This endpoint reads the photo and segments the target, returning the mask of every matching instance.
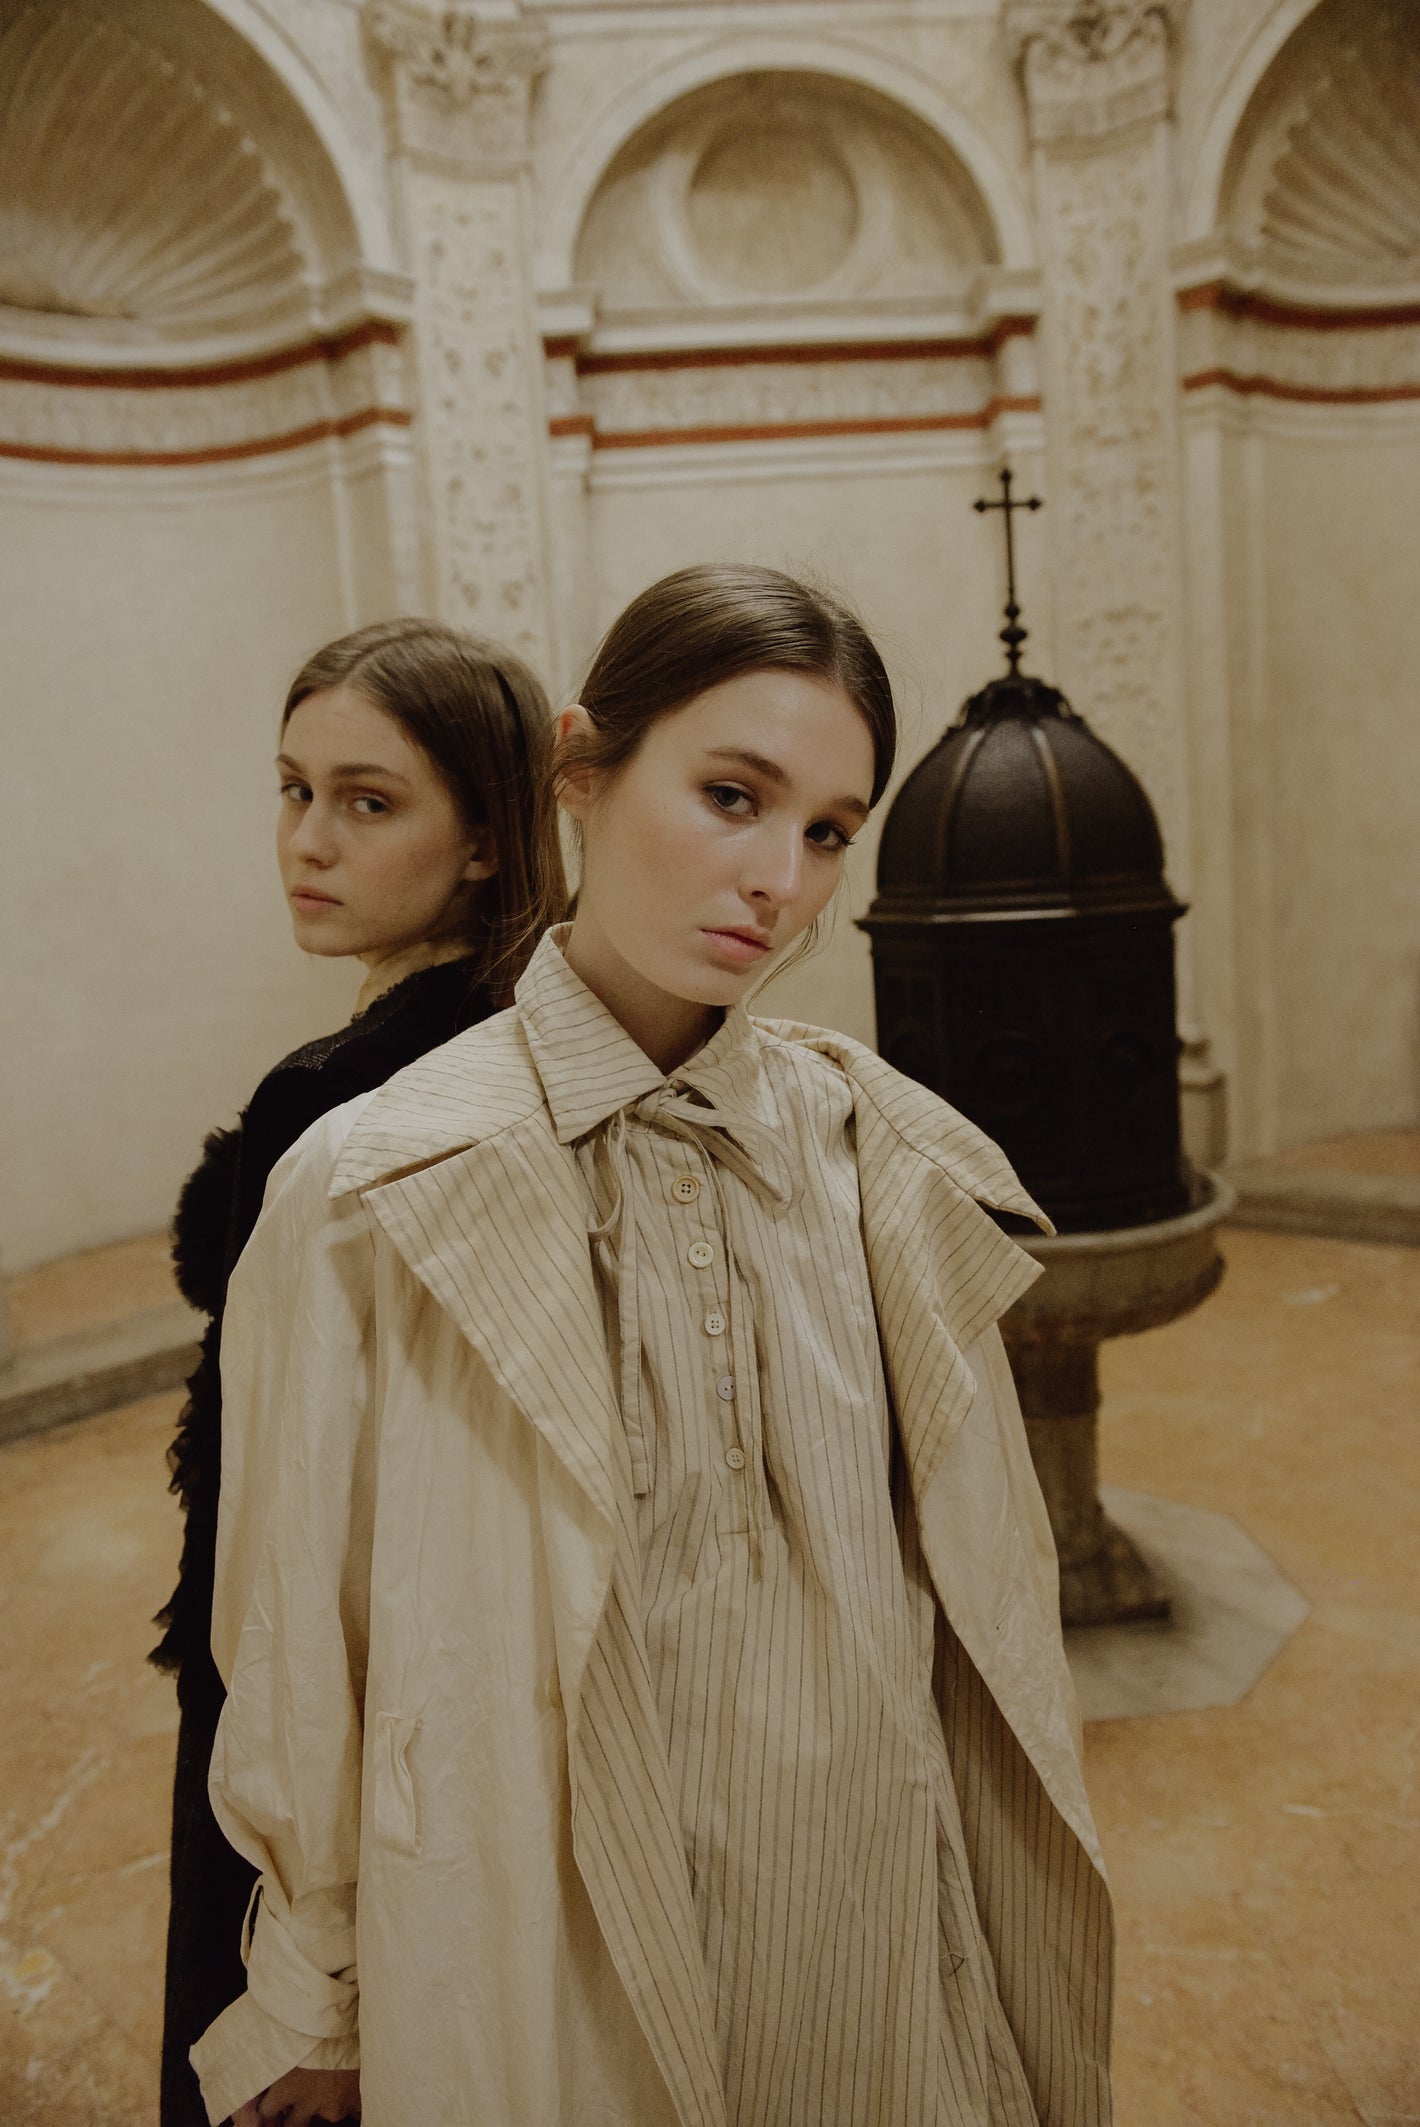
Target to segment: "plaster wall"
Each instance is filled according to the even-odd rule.
[[[348,967],[307,961],[294,947],[274,865],[274,751],[279,705],[291,673],[309,649],[346,627],[329,469],[321,450],[302,467],[224,482],[189,475],[72,473],[53,467],[0,485],[0,551],[4,551],[6,813],[0,845],[0,907],[5,911],[5,1040],[0,1046],[0,1185],[7,1267],[14,1268],[81,1246],[163,1226],[208,1129],[230,1119],[273,1059],[347,1015],[355,984]]]
[[[1420,420],[1356,423],[1315,434],[1299,422],[1291,434],[1267,436],[1260,448],[1268,774],[1271,787],[1276,1007],[1276,1138],[1284,1146],[1357,1130],[1417,1126],[1420,1116],[1420,724],[1413,712],[1415,675],[1420,666],[1420,609],[1414,587],[1414,497],[1420,489]]]

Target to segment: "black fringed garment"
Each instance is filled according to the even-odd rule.
[[[177,1586],[157,1620],[165,1634],[150,1659],[177,1677],[180,1719],[174,1790],[160,2127],[208,2127],[198,2084],[187,2058],[189,2046],[246,1985],[238,1941],[255,1874],[225,1841],[209,1809],[206,1780],[224,1694],[209,1648],[221,1452],[220,1335],[228,1278],[255,1224],[272,1167],[316,1119],[346,1101],[383,1084],[400,1069],[492,1013],[494,1002],[463,959],[416,972],[383,994],[343,1029],[292,1052],[263,1079],[236,1128],[214,1130],[179,1199],[173,1229],[173,1256],[179,1287],[190,1303],[211,1316],[169,1457],[173,1490],[184,1505],[185,1532]]]

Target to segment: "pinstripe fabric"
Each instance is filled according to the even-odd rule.
[[[587,1198],[607,1335],[627,1433],[641,1567],[640,1616],[690,1875],[730,2121],[816,2127],[823,2121],[1025,2127],[1038,2117],[976,1915],[951,1765],[932,1693],[938,1613],[906,1483],[892,1496],[893,1429],[860,1222],[853,1094],[831,1056],[761,1037],[744,1011],[732,1011],[712,1041],[668,1082],[560,958],[545,950],[519,995],[524,1022],[559,1141],[573,1146]],[[951,1264],[969,1336],[984,1305],[984,1249]],[[781,1152],[769,1175],[726,1158],[747,1145]],[[774,1183],[794,1177],[788,1203]]]
[[[1110,1929],[1056,1618],[1053,1550],[994,1321],[1035,1272],[972,1199],[1031,1211],[996,1149],[933,1097],[842,1037],[732,1016],[672,1089],[589,1001],[545,940],[518,1004],[319,1126],[282,1170],[234,1285],[223,1362],[247,1450],[222,1489],[235,1519],[221,1562],[213,1647],[231,1689],[213,1777],[221,1822],[269,1883],[253,1942],[250,1991],[202,2041],[204,2092],[219,2106],[285,2041],[294,2062],[357,1975],[366,2127],[809,2127],[892,2127],[920,2121],[1106,2127]],[[713,1245],[709,1263],[675,1258],[687,1230]],[[633,1232],[637,1305],[627,1312],[624,1271]]]

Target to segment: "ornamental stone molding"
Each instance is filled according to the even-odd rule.
[[[375,323],[339,342],[310,343],[279,356],[185,370],[142,368],[96,371],[0,358],[0,460],[79,464],[149,466],[199,465],[253,458],[331,439],[339,441],[375,427],[400,428],[409,425],[404,352],[397,327]]]
[[[402,151],[418,160],[467,172],[497,173],[526,166],[530,155],[529,118],[532,90],[548,59],[548,35],[544,24],[486,17],[477,8],[455,7],[434,15],[406,0],[373,0],[364,17],[369,40],[387,62],[397,143]]]
[[[1007,39],[1022,74],[1032,141],[1037,144],[1094,139],[1168,115],[1172,100],[1172,45],[1188,0],[1007,0],[1004,22]]]

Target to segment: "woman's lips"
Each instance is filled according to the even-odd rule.
[[[750,934],[737,931],[706,928],[704,934],[717,950],[728,958],[742,965],[752,964],[765,956],[771,949],[769,941],[762,940]]]
[[[336,898],[313,889],[297,888],[292,890],[291,896],[292,904],[298,907],[311,910],[328,907],[335,907],[340,905]]]

